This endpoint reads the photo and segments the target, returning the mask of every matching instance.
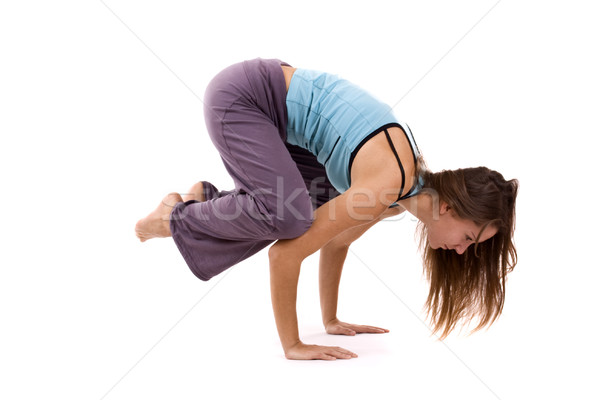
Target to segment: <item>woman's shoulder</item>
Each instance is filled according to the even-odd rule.
[[[355,157],[350,172],[352,185],[363,185],[368,181],[377,186],[381,186],[382,190],[391,191],[397,190],[394,200],[400,195],[400,188],[403,188],[402,196],[407,194],[415,181],[416,167],[412,148],[402,129],[398,127],[388,127],[387,131],[398,156],[395,155],[383,130],[372,137],[360,148]],[[402,169],[405,173],[403,178]],[[400,158],[401,167],[398,162]]]

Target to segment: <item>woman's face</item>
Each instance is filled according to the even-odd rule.
[[[443,249],[454,250],[459,254],[463,254],[470,245],[474,243],[482,227],[476,225],[473,221],[459,218],[450,208],[446,203],[442,202],[440,206],[440,212],[439,219],[432,221],[427,227],[429,246],[434,249],[442,248]],[[497,227],[487,226],[479,239],[480,243],[494,236],[497,232]]]

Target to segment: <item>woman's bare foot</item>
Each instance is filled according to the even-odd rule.
[[[167,237],[171,237],[170,224],[170,214],[174,206],[179,202],[183,201],[182,197],[177,193],[169,193],[161,202],[157,208],[146,217],[138,221],[135,227],[136,236],[143,242],[152,238]]]
[[[188,193],[187,193],[182,196],[183,200],[183,201],[196,200],[200,202],[204,202],[205,200],[204,190],[202,182],[198,182],[192,186],[188,191]]]

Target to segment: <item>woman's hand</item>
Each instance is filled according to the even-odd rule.
[[[364,325],[358,325],[346,323],[340,321],[336,318],[326,323],[325,326],[326,332],[329,334],[354,336],[357,333],[386,333],[390,331],[386,329]]]
[[[334,347],[314,345],[309,345],[299,342],[285,351],[286,358],[292,360],[325,360],[350,359],[358,356],[356,354],[348,350],[338,347]]]

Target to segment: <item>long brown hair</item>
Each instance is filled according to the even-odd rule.
[[[484,167],[444,170],[435,173],[428,170],[421,156],[417,165],[417,174],[422,176],[424,192],[437,196],[439,201],[444,201],[461,218],[470,220],[483,227],[474,243],[461,255],[452,250],[432,249],[428,244],[427,231],[425,225],[421,222],[417,230],[419,237],[419,247],[422,253],[424,273],[430,283],[430,291],[424,308],[433,325],[433,334],[441,332],[440,339],[445,338],[456,326],[459,321],[466,324],[475,319],[480,320],[473,332],[493,323],[501,314],[504,304],[506,275],[514,269],[517,261],[517,254],[513,238],[515,227],[515,205],[519,184],[518,180],[514,179],[508,181],[499,173]],[[487,226],[497,227],[498,231],[493,237],[479,244],[479,237]]]

